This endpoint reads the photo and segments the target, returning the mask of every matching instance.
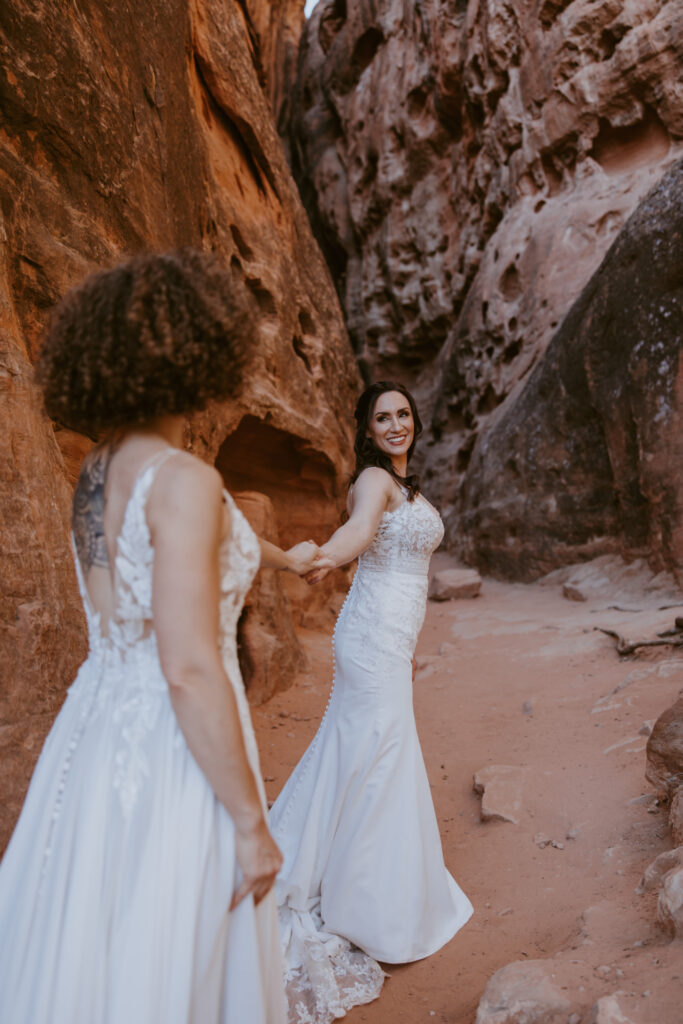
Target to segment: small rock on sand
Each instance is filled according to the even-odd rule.
[[[480,575],[476,570],[464,569],[446,569],[438,572],[432,577],[429,587],[429,598],[436,601],[443,601],[453,599],[473,598],[479,595],[482,583]]]
[[[633,1024],[630,1018],[626,1017],[622,1012],[616,995],[609,995],[599,999],[592,1008],[589,1020],[589,1024]]]
[[[509,964],[497,971],[488,982],[477,1011],[476,1024],[508,1024],[513,1021],[528,1024],[566,1024],[571,1005],[554,981],[552,975],[552,965],[544,961],[520,961]]]
[[[492,765],[475,773],[473,781],[473,789],[482,799],[480,815],[482,821],[498,820],[519,824],[522,807],[522,791],[525,769],[516,766],[504,765]]]

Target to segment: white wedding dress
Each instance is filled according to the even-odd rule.
[[[286,1018],[276,906],[272,893],[255,908],[250,896],[231,913],[228,908],[238,880],[233,822],[192,757],[176,719],[159,662],[151,610],[154,555],[146,519],[146,501],[157,470],[172,448],[143,468],[132,491],[118,541],[115,569],[117,612],[105,635],[90,603],[76,558],[80,589],[89,625],[89,652],[44,745],[18,823],[0,869],[0,1021],[13,1024],[282,1024]],[[258,567],[260,545],[228,494],[233,529],[221,548],[221,632],[224,663],[235,690],[250,763],[262,789],[256,745],[237,660],[236,627],[245,594]]]
[[[438,512],[421,495],[384,514],[374,540],[362,555],[351,587],[337,621],[334,638],[335,675],[331,697],[319,730],[271,810],[270,825],[285,858],[276,886],[285,959],[290,1024],[326,1024],[356,1004],[370,1001],[379,994],[384,975],[377,962],[402,963],[426,957],[444,945],[471,916],[472,906],[444,866],[440,837],[416,727],[412,702],[412,657],[425,614],[430,556],[444,535]]]

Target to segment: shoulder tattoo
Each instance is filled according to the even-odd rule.
[[[108,451],[98,453],[86,459],[81,471],[73,498],[72,527],[76,549],[83,572],[87,573],[92,566],[109,568],[109,561],[104,532],[103,523],[105,504],[105,486],[110,455]]]

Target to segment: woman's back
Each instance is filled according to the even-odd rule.
[[[73,498],[72,532],[86,611],[97,618],[100,637],[109,637],[121,607],[121,590],[126,588],[130,572],[121,577],[118,567],[122,558],[140,563],[140,572],[152,573],[152,562],[150,558],[152,546],[148,520],[148,508],[151,502],[151,491],[159,469],[172,455],[191,458],[166,444],[160,443],[160,439],[134,436],[124,442],[120,449],[110,445],[95,448],[84,460]],[[149,615],[151,608],[140,608],[142,615]]]
[[[19,1024],[86,1024],[106,1020],[116,1024],[188,1024],[192,1020],[221,1024],[243,1019],[263,1024],[283,1021],[279,936],[271,895],[257,909],[250,898],[230,912],[238,877],[234,824],[190,752],[173,707],[159,652],[155,608],[170,616],[156,591],[155,541],[167,543],[180,516],[169,497],[179,480],[213,473],[190,455],[152,438],[129,437],[111,457],[106,449],[94,449],[83,466],[74,501],[74,538],[78,576],[90,631],[90,649],[53,727],[35,771],[21,817],[0,870],[0,1019]],[[220,545],[219,585],[227,611],[221,617],[232,637],[224,636],[245,744],[254,774],[258,773],[257,753],[235,655],[234,626],[244,592],[258,564],[258,542],[234,508],[231,531]],[[176,572],[170,600],[183,595],[183,578]]]

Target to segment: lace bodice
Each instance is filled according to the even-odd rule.
[[[419,494],[411,503],[407,499],[393,512],[385,512],[372,542],[359,558],[359,569],[392,570],[427,576],[431,556],[443,538],[444,531],[442,522],[436,510]]]
[[[119,730],[120,740],[113,783],[119,792],[124,813],[129,813],[146,778],[145,742],[153,731],[162,707],[169,704],[168,686],[161,671],[153,623],[152,594],[154,555],[146,514],[147,501],[158,469],[176,450],[168,448],[142,469],[132,489],[117,542],[114,573],[115,613],[103,631],[99,613],[94,610],[86,588],[77,554],[75,558],[78,580],[89,628],[89,654],[70,690],[71,697],[81,703],[83,723],[108,709]],[[255,775],[259,775],[257,751],[238,663],[236,630],[244,599],[259,565],[260,553],[258,539],[228,493],[223,494],[231,513],[231,528],[220,549],[220,645],[224,665],[235,690],[247,750]]]
[[[144,468],[136,480],[129,499],[117,544],[115,562],[115,615],[107,627],[108,637],[103,637],[99,615],[92,607],[83,579],[78,558],[75,563],[89,627],[91,651],[108,640],[121,651],[152,634],[152,586],[154,555],[146,515],[147,502],[156,474],[163,463],[175,450],[163,453]],[[236,655],[236,630],[244,599],[259,565],[260,553],[258,540],[227,490],[223,497],[231,512],[231,529],[220,549],[220,573],[221,593],[220,612],[221,644],[226,653]]]

